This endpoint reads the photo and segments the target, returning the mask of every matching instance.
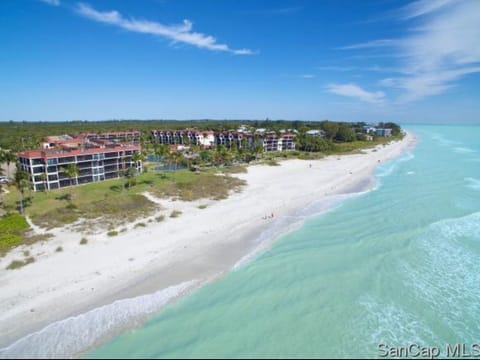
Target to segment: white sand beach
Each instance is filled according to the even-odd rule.
[[[280,162],[280,166],[250,165],[247,173],[234,175],[246,180],[247,184],[241,192],[231,194],[228,199],[219,201],[207,200],[187,202],[150,198],[163,208],[143,222],[148,226],[133,228],[133,224],[125,224],[127,231],[111,238],[104,232],[89,236],[87,245],[79,245],[82,234],[65,229],[54,230],[54,239],[12,251],[0,260],[0,347],[6,347],[17,340],[54,322],[83,313],[118,300],[148,294],[192,280],[207,281],[226,272],[257,247],[260,234],[288,214],[292,214],[314,201],[330,198],[335,195],[371,186],[371,173],[381,163],[400,155],[402,151],[415,144],[415,135],[408,134],[402,141],[368,150],[361,154],[331,156],[318,160],[288,160]],[[26,249],[35,257],[35,262],[17,270],[4,270],[13,259],[22,259]],[[177,218],[169,217],[172,210],[178,210],[183,213]],[[147,221],[161,214],[165,215],[165,221]],[[63,248],[62,252],[54,251],[59,245]],[[208,205],[200,210],[199,205]]]

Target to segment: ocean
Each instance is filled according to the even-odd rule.
[[[277,219],[278,229],[262,234],[260,244],[269,243],[267,248],[248,257],[226,275],[197,289],[158,311],[167,299],[193,285],[187,283],[135,299],[123,300],[57,324],[17,345],[25,351],[25,346],[31,346],[32,352],[49,343],[58,350],[58,343],[65,344],[65,354],[77,353],[87,344],[92,344],[102,328],[103,334],[120,323],[128,324],[128,317],[150,311],[151,317],[137,327],[125,331],[107,343],[90,350],[84,357],[146,357],[150,358],[205,357],[251,358],[257,357],[377,357],[388,351],[390,358],[403,348],[406,356],[414,357],[419,351],[437,348],[443,358],[448,348],[464,344],[467,351],[480,350],[480,126],[408,126],[418,138],[417,145],[397,158],[378,167],[374,174],[375,186],[369,191],[337,197],[333,208],[325,213],[325,203],[316,203],[288,219]],[[270,243],[269,237],[286,227],[294,229]]]
[[[226,357],[237,358],[260,357],[376,357],[388,350],[390,355],[400,347],[410,347],[410,357],[426,347],[437,347],[445,357],[446,347],[461,343],[474,352],[480,340],[480,126],[411,126],[406,129],[415,133],[419,140],[415,148],[404,153],[398,158],[380,166],[375,173],[377,185],[373,190],[352,197],[330,211],[305,221],[302,227],[281,237],[267,250],[219,280],[208,284],[163,310],[138,328],[126,332],[90,353],[87,357]]]

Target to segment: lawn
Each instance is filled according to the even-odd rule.
[[[229,176],[218,176],[213,168],[205,171],[197,172],[186,170],[181,170],[173,172],[151,172],[140,174],[135,178],[135,186],[125,187],[125,179],[118,179],[65,188],[46,192],[26,192],[25,211],[35,224],[49,229],[71,223],[81,218],[92,219],[104,219],[109,225],[114,226],[120,223],[131,222],[152,213],[158,206],[140,194],[147,191],[159,197],[175,197],[182,200],[189,201],[205,198],[216,199],[222,199],[227,197],[230,190],[239,191],[245,181]],[[7,210],[14,211],[18,206],[20,199],[20,193],[11,185],[9,194],[4,197]]]

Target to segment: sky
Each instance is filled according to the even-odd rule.
[[[369,122],[392,121],[402,123],[480,123],[480,0],[361,0],[123,0],[0,0],[0,121],[53,121],[131,119],[264,119],[362,121]]]

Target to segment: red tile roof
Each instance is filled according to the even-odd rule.
[[[141,151],[141,146],[137,145],[129,144],[130,145],[124,144],[126,145],[120,145],[113,147],[100,147],[80,149],[64,150],[66,149],[55,149],[35,150],[22,152],[18,154],[19,157],[28,158],[41,158],[46,159],[58,157],[66,157],[80,155],[84,155],[106,153],[118,151],[125,151],[134,150]]]

